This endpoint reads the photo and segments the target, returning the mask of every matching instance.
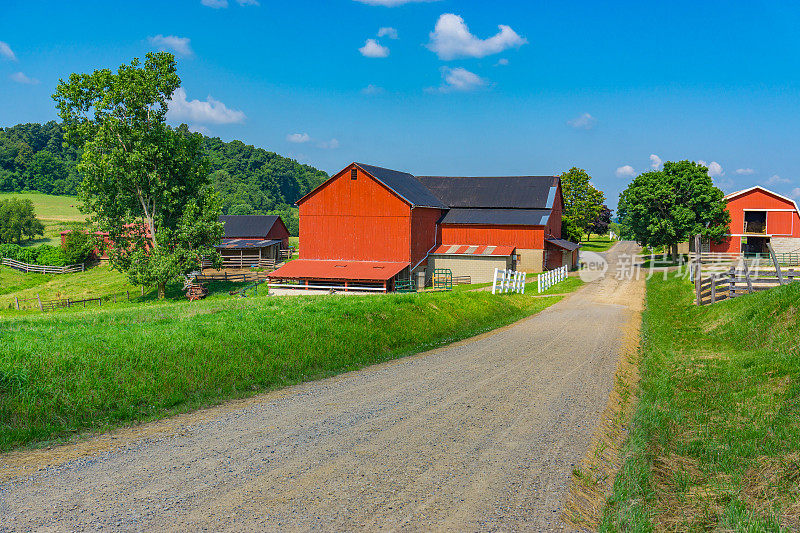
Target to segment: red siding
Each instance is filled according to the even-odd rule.
[[[800,216],[795,210],[794,203],[778,197],[760,189],[756,189],[740,196],[728,200],[727,205],[731,218],[730,233],[734,235],[743,233],[744,227],[744,210],[790,209],[794,212],[782,211],[768,211],[767,216],[767,226],[766,231],[767,235],[800,237]]]
[[[281,248],[288,248],[289,242],[289,233],[285,225],[280,217],[279,217],[268,233],[265,239],[278,240],[282,240]]]
[[[333,259],[357,261],[384,261],[411,262],[411,209],[409,205],[380,183],[359,170],[356,181],[350,178],[352,164],[300,202],[300,239],[304,259]]]
[[[441,230],[441,244],[495,245],[507,245],[522,249],[544,249],[544,226],[507,226],[479,225],[442,225]]]
[[[563,209],[563,197],[561,191],[560,179],[558,183],[552,210],[546,228],[547,234],[557,238],[561,238],[562,213]]]
[[[436,224],[443,214],[443,210],[431,208],[418,208],[412,209],[411,232],[411,260],[412,266],[416,265],[426,257],[428,252],[437,244],[437,229]]]

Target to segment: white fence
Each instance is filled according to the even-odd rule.
[[[0,264],[28,273],[60,274],[69,273],[81,272],[85,270],[85,264],[78,264],[62,266],[33,265],[6,258],[2,258]]]
[[[499,291],[500,293],[509,292],[520,293],[524,294],[525,288],[526,273],[509,270],[502,270],[495,268],[492,289],[492,295]]]
[[[545,291],[557,283],[566,279],[568,275],[568,270],[566,265],[552,270],[548,271],[538,275],[538,292],[541,293]]]

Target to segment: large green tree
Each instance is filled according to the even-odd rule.
[[[730,216],[727,210],[723,192],[714,185],[705,166],[690,161],[664,162],[663,170],[644,173],[636,177],[630,185],[621,193],[618,208],[618,215],[627,235],[643,245],[651,247],[667,246],[673,256],[677,255],[677,244],[688,240],[698,233],[713,242],[720,242],[728,231]]]
[[[32,238],[38,235],[43,235],[44,227],[40,220],[36,217],[32,201],[28,199],[11,198],[4,200],[0,200],[0,244],[5,243],[20,243],[24,240]]]
[[[562,234],[567,233],[563,237],[572,240],[580,240],[587,229],[598,217],[605,201],[605,195],[591,184],[591,178],[585,170],[574,167],[561,175],[561,187],[564,204],[562,216]]]
[[[113,72],[107,69],[97,70],[90,74],[72,74],[68,81],[60,80],[54,96],[63,125],[66,141],[84,150],[77,168],[83,176],[81,194],[85,210],[99,227],[108,232],[113,245],[109,253],[113,267],[127,272],[131,282],[143,285],[157,285],[159,297],[163,297],[166,284],[198,268],[204,255],[219,263],[219,255],[213,247],[222,237],[222,225],[216,220],[221,208],[209,182],[208,163],[202,152],[202,135],[190,133],[185,125],[174,129],[165,123],[169,99],[181,83],[174,58],[170,53],[148,53],[143,63],[137,59]]]

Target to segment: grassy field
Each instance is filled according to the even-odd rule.
[[[608,235],[604,236],[592,235],[591,239],[585,234],[584,238],[581,242],[581,250],[583,251],[602,252],[607,250],[618,241],[609,238]]]
[[[211,298],[200,302],[145,302],[92,311],[70,310],[0,320],[0,450],[67,437],[84,430],[102,430],[121,424],[160,417],[233,398],[335,374],[438,346],[513,322],[555,303],[560,297],[534,298],[528,295],[492,295],[487,292],[446,292],[421,294],[373,296]]]
[[[45,227],[44,237],[24,243],[27,247],[42,244],[60,245],[60,231],[85,227],[86,216],[78,210],[79,201],[77,197],[67,196],[48,195],[36,192],[27,192],[25,193],[0,193],[0,200],[12,198],[29,199],[33,202],[36,215],[41,220]]]
[[[640,398],[632,424],[623,465],[606,508],[601,531],[800,531],[800,329],[800,282],[706,307],[692,306],[692,286],[683,279],[657,277],[648,281],[647,306],[643,316]]]

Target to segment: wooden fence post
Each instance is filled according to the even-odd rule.
[[[716,279],[715,275],[712,274],[711,279],[710,277],[711,283],[711,292],[710,296],[711,300],[709,303],[714,304],[716,300]]]
[[[736,277],[735,268],[731,267],[729,271],[729,298],[734,298],[735,296],[735,275]]]
[[[746,259],[742,256],[742,262],[749,294],[752,294],[754,291],[752,281],[750,275],[749,268],[747,264]]]
[[[702,263],[701,254],[701,243],[700,234],[696,234],[694,237],[695,259],[694,270],[694,277],[697,305],[701,305],[701,267]]]
[[[781,271],[780,266],[773,248],[771,243],[767,242],[767,246],[774,265],[775,267],[780,286],[785,284],[783,276]]]

